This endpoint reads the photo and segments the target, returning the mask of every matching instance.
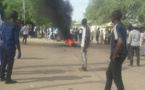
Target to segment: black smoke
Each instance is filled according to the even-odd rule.
[[[47,16],[52,22],[55,27],[57,27],[61,35],[65,40],[68,39],[72,39],[72,37],[70,33],[71,20],[71,16],[73,9],[69,2],[70,1],[58,0],[43,0],[42,3],[43,15],[44,13],[46,17]]]

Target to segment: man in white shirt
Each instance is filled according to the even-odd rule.
[[[24,25],[22,28],[23,38],[23,42],[21,43],[25,43],[26,46],[28,34],[28,26]]]
[[[87,25],[87,19],[83,19],[82,21],[82,25],[83,25],[85,29],[83,30],[82,39],[81,48],[83,49],[81,49],[82,63],[82,68],[81,66],[80,71],[87,71],[87,50],[90,44],[90,29]]]
[[[128,44],[130,44],[130,62],[129,66],[133,66],[133,55],[134,51],[135,51],[137,58],[137,66],[141,65],[140,64],[140,53],[139,55],[140,47],[140,32],[138,30],[138,26],[135,24],[131,25],[133,26],[133,30],[130,32],[129,33]]]

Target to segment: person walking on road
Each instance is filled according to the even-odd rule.
[[[87,25],[87,19],[83,19],[82,22],[82,27],[83,25],[85,29],[83,31],[82,38],[81,49],[82,63],[83,63],[81,69],[80,67],[80,71],[87,71],[87,50],[90,44],[90,29]]]
[[[23,40],[22,42],[24,45],[24,42],[26,46],[27,42],[28,32],[28,26],[24,25],[22,29],[23,36]]]
[[[117,90],[124,90],[124,87],[122,79],[122,74],[121,76],[122,70],[122,64],[125,60],[127,55],[126,38],[126,27],[122,24],[121,20],[122,16],[122,13],[118,10],[117,10],[113,12],[110,18],[111,18],[111,20],[114,24],[114,25],[111,37],[112,37],[111,44],[111,50],[110,63],[108,68],[106,72],[106,77],[107,79],[105,87],[105,90],[111,90],[112,82],[113,79],[117,87]]]
[[[21,52],[19,40],[19,36],[20,28],[16,23],[16,22],[18,18],[18,13],[16,11],[12,11],[10,14],[10,16],[11,20],[6,22],[1,26],[2,32],[2,41],[3,39],[2,48],[2,70],[1,77],[1,81],[5,81],[6,84],[16,83],[17,82],[11,79],[12,72],[14,61],[15,54],[16,50],[16,46],[17,46],[18,52],[18,58],[22,57],[21,56]],[[5,69],[6,71],[6,77],[5,76]],[[6,70],[6,66],[7,66],[7,70]]]
[[[132,27],[133,25],[133,29],[129,34],[128,43],[130,46],[130,62],[129,66],[133,66],[133,61],[134,51],[135,51],[137,58],[137,66],[141,65],[140,64],[140,52],[139,54],[140,50],[140,31],[139,33],[137,24],[133,24]]]
[[[100,32],[100,28],[97,29],[96,38],[97,44],[99,44],[99,40]]]

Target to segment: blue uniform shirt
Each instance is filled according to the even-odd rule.
[[[120,38],[122,38],[123,42],[123,45],[120,52],[118,53],[119,57],[126,57],[127,56],[127,52],[126,41],[126,32],[127,34],[125,26],[120,22],[119,22],[114,25],[111,37],[112,38],[111,45],[111,54],[110,58],[112,59],[114,53],[116,48],[117,43],[117,39]]]
[[[12,22],[4,22],[6,23],[2,24],[1,28],[2,32],[2,41],[3,39],[2,48],[3,48],[9,52],[12,52],[16,50],[16,45],[18,49],[20,49],[19,36],[20,28],[16,23]]]

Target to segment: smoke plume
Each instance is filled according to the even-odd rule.
[[[43,0],[43,5],[42,3],[43,7],[42,5],[43,9],[43,15],[44,13],[46,17],[47,16],[52,22],[55,27],[57,27],[61,35],[65,40],[68,39],[72,39],[72,37],[70,33],[71,19],[71,15],[73,10],[71,5],[70,5],[69,1],[59,0]]]

